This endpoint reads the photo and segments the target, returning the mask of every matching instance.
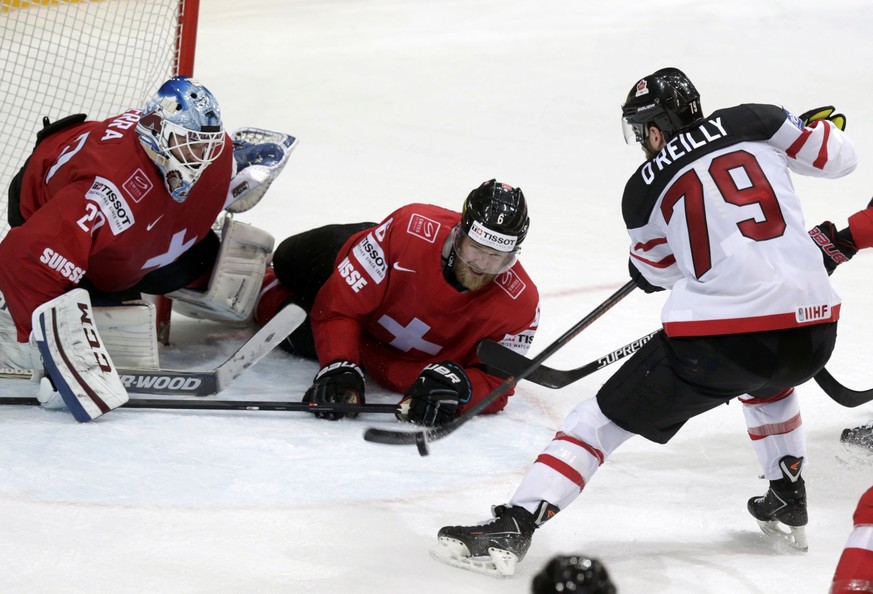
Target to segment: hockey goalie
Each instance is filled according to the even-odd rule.
[[[221,320],[242,321],[250,316],[274,242],[267,232],[233,220],[233,214],[252,208],[284,167],[297,142],[291,135],[248,127],[229,135],[224,128],[218,103],[210,91],[191,77],[175,77],[163,84],[142,110],[132,109],[103,121],[88,121],[84,114],[72,115],[52,123],[45,117],[34,149],[10,184],[8,213],[10,230],[0,243],[0,369],[32,369],[39,384],[39,399],[45,404],[62,401],[78,422],[90,421],[129,400],[115,367],[156,368],[158,359],[154,306],[141,299],[142,294],[173,296],[184,303],[184,313]]]

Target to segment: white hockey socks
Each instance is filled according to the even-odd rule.
[[[43,360],[43,364],[56,389],[61,396],[68,409],[78,422],[87,422],[127,402],[128,396],[97,330],[87,290],[75,289],[40,306],[33,313],[33,328],[31,339],[35,341]]]
[[[229,322],[247,320],[251,317],[261,286],[266,269],[267,261],[272,252],[275,240],[269,233],[251,225],[234,221],[229,214],[225,219],[221,235],[221,245],[206,292],[181,289],[166,295],[174,301],[174,310],[190,317]]]
[[[739,397],[747,426],[748,433],[762,468],[764,476],[767,480],[778,480],[783,476],[778,462],[787,455],[808,460],[805,433],[803,429],[798,397],[794,388],[784,391],[769,399],[757,399],[747,394]]]
[[[563,509],[569,505],[581,492],[607,457],[626,441],[636,435],[621,428],[603,414],[596,400],[592,397],[579,403],[564,420],[557,434],[538,457],[510,500],[510,505],[523,507],[533,513],[542,500]]]

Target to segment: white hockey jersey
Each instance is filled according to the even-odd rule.
[[[836,321],[839,316],[840,299],[830,283],[819,249],[809,237],[799,200],[790,177],[790,172],[833,179],[850,173],[858,163],[853,145],[847,136],[826,119],[808,128],[783,108],[771,105],[746,104],[715,112],[698,125],[676,135],[657,156],[643,164],[627,182],[622,203],[623,215],[631,239],[630,260],[651,284],[673,290],[662,311],[662,323],[668,336],[694,336],[754,332]]]

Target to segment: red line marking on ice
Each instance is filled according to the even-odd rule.
[[[604,291],[617,289],[619,285],[607,284],[609,285],[594,285],[556,290],[541,293],[541,298],[557,298],[592,293],[596,293]]]

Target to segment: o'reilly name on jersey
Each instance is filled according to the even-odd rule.
[[[722,125],[720,116],[705,121],[696,129],[681,133],[672,138],[659,153],[642,167],[641,172],[644,182],[648,185],[654,182],[656,170],[661,171],[678,159],[728,134]]]

